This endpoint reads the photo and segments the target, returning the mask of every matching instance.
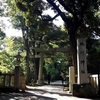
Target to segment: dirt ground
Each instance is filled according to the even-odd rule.
[[[63,91],[63,87],[60,81],[55,81],[57,82],[53,82],[49,85],[39,86],[33,87],[27,86],[28,90],[25,90],[27,91],[20,93],[22,92],[18,93],[4,93],[0,94],[0,100],[100,100],[100,99],[97,99],[93,98],[95,99],[83,98],[74,97],[67,91]]]

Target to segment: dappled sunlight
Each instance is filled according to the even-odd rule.
[[[46,97],[41,95],[37,95],[30,93],[27,92],[23,93],[16,93],[2,94],[0,96],[0,100],[58,100],[56,98],[48,97]]]
[[[98,99],[86,99],[88,98],[84,99],[86,98],[81,98],[72,96],[72,94],[71,94],[67,91],[63,91],[63,87],[62,83],[60,86],[58,83],[58,81],[56,85],[55,84],[51,82],[51,84],[49,85],[37,86],[33,87],[31,86],[27,86],[27,88],[25,92],[13,93],[6,93],[8,94],[4,93],[0,94],[0,100],[100,100]]]
[[[64,100],[65,97],[68,96],[68,97],[72,95],[68,95],[66,92],[64,95],[64,91],[62,94],[61,92],[63,91],[58,91],[60,90],[56,88],[55,90],[53,86],[53,89],[52,86],[50,90],[50,86],[49,88],[45,89],[47,90],[43,89],[45,90],[40,89],[36,89],[32,91],[27,91],[30,93],[43,96],[43,97],[47,97],[52,98],[50,97],[54,98],[56,98],[52,100]],[[48,100],[48,99],[47,98],[47,100]],[[62,98],[63,98],[63,99],[62,99]]]
[[[56,100],[58,99],[45,97],[40,96],[42,97],[34,96],[28,96],[26,97],[15,97],[15,99],[20,100]]]

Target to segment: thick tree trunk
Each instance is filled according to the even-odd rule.
[[[73,65],[75,68],[75,74],[77,74],[77,48],[76,37],[76,33],[78,26],[76,25],[72,25],[69,30],[68,32],[71,45],[72,55],[72,61]]]
[[[77,74],[77,55],[76,44],[76,40],[74,36],[74,34],[71,34],[70,36],[69,34],[71,46],[72,54],[72,63],[75,68],[75,74]]]
[[[28,40],[26,36],[25,38],[25,32],[26,30],[24,30],[25,25],[24,27],[23,25],[22,29],[22,33],[24,41],[25,48],[26,52],[26,68],[27,72],[26,79],[26,84],[28,85],[30,81],[30,73],[29,60],[29,51]],[[27,33],[28,33],[28,27],[27,29]]]
[[[26,80],[26,84],[29,85],[30,79],[30,73],[29,60],[29,54],[27,50],[26,59],[26,65],[27,73]]]
[[[26,84],[29,85],[30,79],[30,73],[29,60],[29,48],[28,43],[28,39],[25,39],[25,43],[26,51],[26,68],[27,72],[26,79]]]

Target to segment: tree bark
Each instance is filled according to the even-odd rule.
[[[76,24],[73,24],[68,31],[70,41],[71,45],[72,55],[72,63],[75,68],[75,74],[77,74],[77,47],[76,38],[76,34],[78,27]]]
[[[27,50],[26,53],[27,51],[26,56],[26,65],[27,71],[26,84],[28,85],[30,81],[30,73],[29,60],[29,52]]]
[[[28,34],[28,27],[27,30],[24,29],[24,25],[22,28],[22,33],[24,41],[25,48],[26,52],[26,68],[27,72],[26,79],[26,83],[28,86],[30,79],[30,73],[29,60],[29,51],[28,40],[26,36],[25,38],[25,31],[27,31]]]

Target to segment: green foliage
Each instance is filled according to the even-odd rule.
[[[1,66],[0,64],[0,72],[3,73],[9,73],[10,71],[10,69],[5,66]]]
[[[4,39],[5,35],[5,34],[1,29],[0,27],[0,40]]]
[[[45,64],[46,74],[45,79],[47,79],[47,77],[46,77],[49,72],[50,72],[51,76],[51,80],[54,80],[60,77],[59,76],[58,72],[59,74],[58,69],[55,69],[54,66],[53,62],[50,64]],[[58,74],[58,77],[55,76],[57,76]]]
[[[1,51],[0,52],[0,72],[5,73],[13,73],[16,63],[16,60],[15,55],[17,55],[17,53],[20,49],[20,52],[23,52],[20,54],[24,57],[25,57],[24,46],[23,47],[23,42],[21,36],[20,38],[18,37],[11,37],[9,38],[5,38],[2,45],[3,47]],[[25,61],[23,57],[21,60],[21,64],[22,70],[25,74],[26,72],[26,68],[25,70],[26,66],[25,68]]]
[[[25,12],[27,11],[27,9],[24,4],[20,3],[22,2],[17,2],[16,4],[18,8]]]
[[[34,2],[30,2],[27,0],[16,0],[16,5],[21,11],[25,12],[24,15],[24,16],[26,20],[27,25],[31,25],[32,22],[32,25],[34,21],[37,21],[37,18],[39,22],[40,20],[40,18],[36,15],[41,15],[41,11],[43,10],[45,6],[43,8],[44,2],[40,1],[37,1],[33,3]],[[36,7],[36,5],[37,5],[37,6]],[[27,11],[27,12],[26,13],[26,11]]]
[[[100,53],[100,40],[99,40],[88,38],[87,41],[87,64],[88,72],[93,74],[97,74],[98,73],[98,69],[100,62],[100,55],[99,57]]]
[[[19,50],[22,51],[24,50],[23,39],[20,37],[13,37],[13,36],[9,38],[5,38],[4,42],[5,40],[5,46],[7,47],[6,51],[7,49],[7,52],[11,52],[12,50],[12,53],[15,53],[19,51]]]
[[[51,58],[46,58],[45,61],[45,66],[44,66],[46,71],[45,78],[45,80],[47,75],[50,71],[51,77],[52,82],[53,80],[57,80],[60,79],[60,74],[62,70],[65,74],[66,75],[68,75],[69,71],[69,64],[66,60],[66,59],[63,58],[64,53],[63,55],[63,53],[58,53],[57,56],[59,57]]]
[[[4,9],[3,4],[6,2],[4,1],[0,1],[0,16],[4,16]]]
[[[15,61],[14,62],[14,57],[13,57],[8,53],[4,50],[5,51],[0,52],[0,65],[1,69],[0,67],[0,72],[4,73],[11,72],[14,70],[14,65],[13,65]],[[3,67],[4,67],[4,68],[3,69]]]

